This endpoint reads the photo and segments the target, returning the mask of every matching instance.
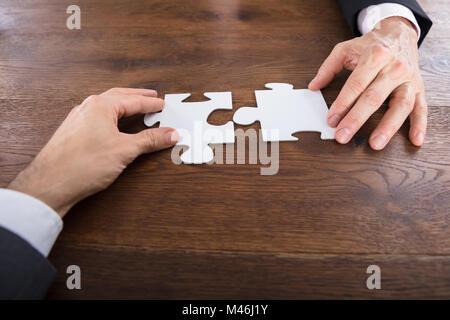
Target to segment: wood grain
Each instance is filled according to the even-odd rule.
[[[110,188],[79,203],[65,218],[65,227],[50,257],[60,272],[48,298],[388,298],[449,298],[450,220],[450,146],[448,137],[450,107],[448,59],[450,52],[446,2],[441,1],[420,1],[435,21],[435,26],[421,48],[421,67],[426,84],[430,110],[427,140],[422,148],[413,147],[407,139],[408,123],[404,126],[385,150],[376,153],[367,146],[367,139],[386,110],[379,110],[348,145],[342,146],[333,141],[321,141],[315,133],[299,133],[300,142],[280,143],[280,167],[277,176],[260,176],[260,164],[177,166],[170,161],[170,150],[139,157]],[[303,89],[335,44],[352,36],[334,0],[167,1],[159,0],[114,1],[100,0],[78,1],[82,11],[82,31],[70,31],[65,28],[66,4],[56,0],[18,1],[5,0],[0,8],[0,187],[5,187],[36,155],[72,107],[89,95],[119,86],[156,88],[162,96],[166,93],[192,92],[192,101],[202,99],[202,92],[228,90],[233,91],[233,111],[215,111],[208,120],[213,124],[222,124],[232,119],[233,113],[243,105],[255,105],[253,90],[263,89],[266,82],[288,82]],[[75,263],[82,267],[84,285],[81,292],[67,291],[65,285],[65,267]],[[376,293],[365,289],[366,269],[369,264],[381,264],[384,289]],[[328,104],[336,97],[348,74],[342,73],[323,93]],[[120,129],[135,133],[144,128],[140,115],[121,122]]]
[[[351,144],[343,146],[331,141],[318,141],[318,134],[300,134],[301,143],[280,143],[280,170],[276,176],[259,176],[261,165],[224,165],[176,166],[170,162],[170,150],[140,158],[106,191],[83,202],[67,217],[64,235],[60,241],[133,246],[147,246],[163,249],[246,250],[262,252],[283,252],[437,254],[450,254],[450,241],[448,225],[450,218],[450,174],[447,157],[450,152],[449,144],[442,143],[442,134],[450,124],[450,109],[432,108],[430,134],[428,143],[421,149],[413,148],[406,139],[406,132],[401,132],[383,152],[373,152],[367,145],[367,137],[380,115],[369,123]]]
[[[448,298],[449,278],[442,278],[443,273],[450,274],[450,260],[449,256],[380,255],[255,254],[248,252],[169,251],[163,250],[154,251],[140,248],[118,247],[82,247],[67,245],[64,252],[59,251],[52,254],[52,260],[64,269],[74,260],[81,267],[83,280],[82,290],[65,290],[66,275],[62,271],[58,276],[48,298],[53,299],[110,299],[121,297],[140,299],[227,299],[402,299],[412,298],[435,299]],[[368,290],[366,286],[367,267],[373,264],[379,265],[382,271],[382,290]]]
[[[448,17],[450,13],[450,8],[447,0],[419,0],[419,2],[432,19],[434,24],[427,37],[420,49],[420,66],[424,81],[426,90],[428,103],[435,106],[449,106],[450,93],[445,88],[450,88],[450,48],[446,44],[450,42],[450,25],[448,22]]]

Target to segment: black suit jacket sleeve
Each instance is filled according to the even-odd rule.
[[[357,18],[360,11],[365,8],[369,6],[388,2],[393,3],[397,3],[409,8],[413,12],[418,23],[421,29],[421,36],[419,40],[419,47],[422,42],[429,31],[432,25],[432,21],[430,19],[417,2],[416,0],[337,0],[349,25],[351,28],[353,33],[357,36],[361,35],[358,29],[357,22]]]
[[[55,275],[56,270],[44,256],[22,238],[4,228],[0,227],[0,299],[38,299],[43,298]]]

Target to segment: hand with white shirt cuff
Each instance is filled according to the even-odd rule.
[[[114,88],[100,95],[90,96],[82,103],[71,110],[67,117],[50,140],[27,168],[18,175],[9,186],[10,189],[27,194],[43,202],[57,212],[62,218],[72,206],[81,200],[108,187],[131,162],[141,154],[155,151],[173,146],[178,141],[178,135],[173,128],[159,128],[147,129],[135,134],[128,134],[118,131],[117,123],[120,118],[138,114],[161,111],[164,106],[164,100],[157,98],[156,90],[138,89]]]
[[[117,123],[120,118],[130,116],[134,114],[160,111],[164,106],[164,101],[158,98],[155,90],[116,88],[99,95],[91,96],[72,110],[53,136],[28,167],[13,180],[7,189],[0,189],[0,201],[2,208],[0,215],[0,228],[4,228],[20,237],[46,258],[62,228],[62,218],[73,205],[84,198],[108,187],[131,161],[143,153],[151,152],[172,146],[177,142],[178,134],[172,128],[162,128],[148,129],[136,134],[126,134],[118,131]]]
[[[410,127],[409,138],[414,145],[421,146],[424,140],[427,124],[427,104],[425,98],[424,86],[419,69],[419,56],[417,43],[419,38],[420,29],[415,22],[400,16],[389,16],[377,23],[370,32],[354,39],[337,44],[329,56],[321,66],[316,76],[309,85],[309,89],[318,90],[328,85],[336,75],[344,69],[353,70],[338,96],[331,106],[329,111],[327,120],[329,125],[336,128],[335,138],[339,143],[346,144],[386,99],[390,97],[389,108],[378,125],[369,138],[369,144],[375,150],[382,150],[410,115]]]

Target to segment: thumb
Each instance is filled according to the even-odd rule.
[[[147,129],[142,131],[136,134],[131,135],[131,139],[135,141],[137,148],[138,155],[157,151],[168,148],[176,144],[179,139],[179,135],[176,130],[172,128],[161,127],[157,128]]]

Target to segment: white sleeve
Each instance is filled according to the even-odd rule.
[[[62,220],[54,210],[41,201],[30,196],[19,192],[7,189],[0,189],[0,226],[16,234],[26,241],[43,255],[47,257],[63,226]]]
[[[394,3],[382,3],[382,4],[370,6],[364,9],[359,13],[357,21],[359,30],[361,34],[365,34],[373,30],[373,29],[378,22],[386,18],[397,16],[405,18],[409,20],[416,28],[418,34],[418,38],[420,40],[421,30],[417,21],[412,11],[408,8],[400,4]]]

